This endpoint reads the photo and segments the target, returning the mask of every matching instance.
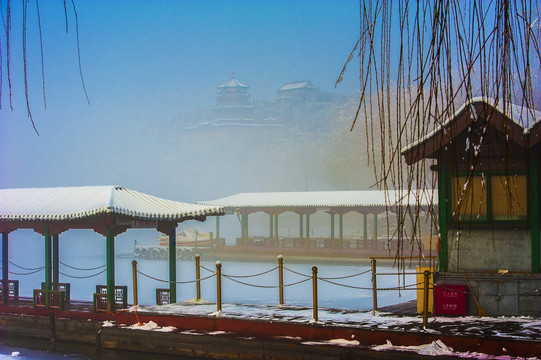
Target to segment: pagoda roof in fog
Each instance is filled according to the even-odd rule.
[[[301,89],[305,88],[308,89],[317,89],[319,88],[315,86],[308,80],[304,81],[300,81],[287,83],[282,86],[278,91],[283,91]]]
[[[236,77],[235,73],[233,73],[231,79],[225,83],[216,87],[219,89],[226,88],[249,88],[249,86],[237,80]]]

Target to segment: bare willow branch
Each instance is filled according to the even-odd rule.
[[[71,0],[72,5],[75,18],[76,30],[77,47],[78,61],[80,77],[85,96],[88,103],[90,106],[90,102],[88,94],[86,88],[83,76],[81,61],[80,48],[79,32],[78,17],[74,0]]]
[[[538,1],[522,0],[496,0],[489,2],[474,0],[468,2],[443,0],[394,2],[387,0],[360,0],[360,37],[357,43],[360,69],[360,100],[351,129],[363,118],[365,124],[369,158],[375,173],[377,186],[382,189],[398,189],[408,193],[414,190],[432,190],[437,184],[436,173],[429,170],[432,160],[427,159],[406,167],[401,155],[402,148],[442,127],[453,115],[459,106],[475,97],[491,99],[506,112],[515,104],[522,108],[533,109],[541,107],[541,99],[537,98],[541,86],[534,79],[541,71],[541,55],[539,43],[540,27],[540,7]],[[420,206],[406,206],[396,236],[411,243],[409,249],[419,245]],[[492,146],[504,155],[512,151],[510,141],[504,139],[503,143]],[[478,211],[480,205],[467,196],[470,190],[466,189],[459,197],[467,200],[472,211]],[[488,135],[481,131],[471,139],[481,147]],[[414,233],[406,236],[404,217],[411,217]],[[506,180],[508,198],[517,197],[517,190]],[[432,225],[437,224],[437,207],[428,210]],[[479,165],[479,160],[475,155],[472,161],[474,170],[467,172],[470,178]],[[352,58],[351,53],[339,77],[341,81],[347,65]],[[404,255],[400,246],[396,257]],[[505,125],[503,132],[512,131]],[[456,132],[451,127],[445,131]],[[532,118],[524,115],[521,119]],[[463,156],[455,152],[454,156]]]
[[[40,51],[41,59],[42,81],[42,88],[43,94],[44,108],[46,108],[46,102],[45,81],[45,71],[43,53],[43,41],[41,23],[39,7],[39,0],[36,0],[37,19],[40,39]]]

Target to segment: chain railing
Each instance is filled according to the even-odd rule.
[[[150,279],[160,282],[171,284],[191,284],[195,283],[199,281],[203,281],[211,278],[215,276],[216,276],[216,272],[208,276],[198,280],[180,281],[171,281],[162,279],[155,277],[152,276],[138,270],[137,269],[137,273]]]
[[[312,267],[312,274],[306,274],[289,268],[283,265],[283,256],[278,256],[278,266],[253,274],[232,274],[222,271],[222,263],[217,261],[215,270],[206,267],[200,263],[200,257],[196,254],[196,278],[192,280],[180,281],[172,281],[153,276],[137,269],[137,262],[133,260],[134,294],[134,304],[137,305],[137,276],[140,275],[155,281],[172,285],[196,284],[197,290],[197,300],[201,299],[201,283],[216,276],[216,286],[217,290],[216,299],[217,311],[220,312],[222,307],[222,277],[228,280],[244,286],[263,289],[279,289],[280,306],[285,304],[283,292],[284,288],[299,285],[312,280],[313,310],[313,321],[318,321],[318,280],[331,285],[351,289],[372,291],[373,299],[373,314],[375,315],[378,308],[377,303],[377,295],[379,291],[415,290],[422,291],[418,296],[423,298],[423,326],[427,327],[429,290],[440,289],[468,295],[477,296],[468,284],[468,288],[463,290],[450,287],[444,284],[436,284],[430,278],[431,272],[427,270],[422,272],[400,272],[400,275],[423,275],[425,280],[414,283],[388,287],[377,287],[377,276],[396,276],[398,273],[386,272],[377,273],[376,259],[371,259],[371,268],[348,275],[331,277],[318,276],[318,270],[316,266]],[[76,276],[60,272],[64,276],[76,279],[84,279],[98,276],[107,271],[106,265],[88,268],[80,268],[60,262],[60,264],[70,269],[81,271],[101,270],[93,274],[82,276]],[[247,279],[252,279],[273,273],[278,269],[278,284],[259,284],[253,283]],[[340,280],[357,278],[371,273],[372,287],[345,283]],[[28,272],[24,273],[8,272],[15,275],[30,275],[44,270],[45,266],[33,268],[21,266],[10,261],[12,265]],[[497,296],[512,296],[535,295],[539,294],[541,290],[533,289],[526,292],[500,294]],[[302,279],[285,284],[283,278],[284,270],[301,278]],[[200,273],[201,268],[210,273],[206,276],[201,278]]]
[[[24,270],[29,271],[24,273],[20,272],[8,271],[8,273],[12,275],[23,276],[32,275],[44,270],[45,266],[38,267],[34,268],[26,267],[19,265],[9,260],[9,264],[10,264],[22,270]]]
[[[106,272],[107,269],[105,269],[101,271],[91,275],[81,276],[70,275],[59,271],[59,275],[60,274],[67,277],[75,279],[85,279],[95,277],[100,275]]]
[[[82,271],[91,271],[106,268],[106,267],[108,265],[104,264],[100,266],[89,268],[80,268],[66,264],[60,261],[59,260],[59,264],[60,264],[71,269]]]
[[[311,275],[305,274],[289,268],[283,265],[283,256],[278,256],[278,266],[269,269],[258,273],[243,275],[229,274],[222,271],[222,263],[218,261],[216,264],[216,271],[205,266],[200,263],[200,258],[197,254],[195,257],[196,265],[196,279],[185,281],[171,281],[154,277],[136,269],[136,261],[133,261],[134,265],[134,288],[137,287],[136,275],[139,274],[155,281],[170,284],[189,284],[196,283],[197,289],[197,300],[200,300],[201,289],[200,288],[200,283],[216,276],[217,288],[217,312],[221,311],[222,278],[236,283],[245,286],[262,289],[279,289],[280,306],[285,303],[283,293],[284,288],[298,285],[312,280],[313,296],[314,321],[317,321],[318,315],[317,310],[318,306],[317,287],[317,280],[333,285],[352,289],[363,290],[374,290],[374,309],[377,309],[377,291],[404,290],[417,290],[422,283],[417,283],[393,287],[377,288],[375,280],[372,287],[353,285],[341,283],[337,281],[359,277],[366,274],[372,273],[373,280],[376,275],[389,275],[384,273],[378,274],[376,272],[375,264],[369,269],[348,275],[333,277],[323,277],[317,275],[317,267],[313,266]],[[278,285],[264,284],[257,284],[244,279],[251,279],[272,273],[277,270],[279,273],[279,281]],[[283,276],[284,270],[288,272],[301,277],[300,280],[285,284],[283,280]],[[207,277],[200,278],[200,270],[201,268],[210,273]],[[134,291],[134,300],[138,297]]]
[[[9,274],[21,276],[25,276],[35,274],[43,270],[44,270],[45,267],[40,267],[42,268],[38,268],[33,271],[32,271],[25,273],[21,273],[17,272],[9,271]]]
[[[39,271],[45,268],[43,267],[45,266],[33,268],[25,267],[19,265],[15,263],[10,260],[9,263],[14,266],[20,269],[30,271]]]

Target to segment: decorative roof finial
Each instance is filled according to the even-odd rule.
[[[235,72],[232,72],[232,78],[234,79],[236,76]]]

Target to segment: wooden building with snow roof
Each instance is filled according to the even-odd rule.
[[[401,150],[408,165],[424,159],[431,159],[435,162],[430,168],[438,173],[439,207],[439,272],[438,284],[462,284],[470,286],[469,313],[473,314],[486,312],[490,315],[541,315],[540,238],[540,185],[539,181],[540,157],[540,125],[541,112],[511,104],[504,106],[486,98],[474,98],[464,104],[446,122],[427,135]]]

